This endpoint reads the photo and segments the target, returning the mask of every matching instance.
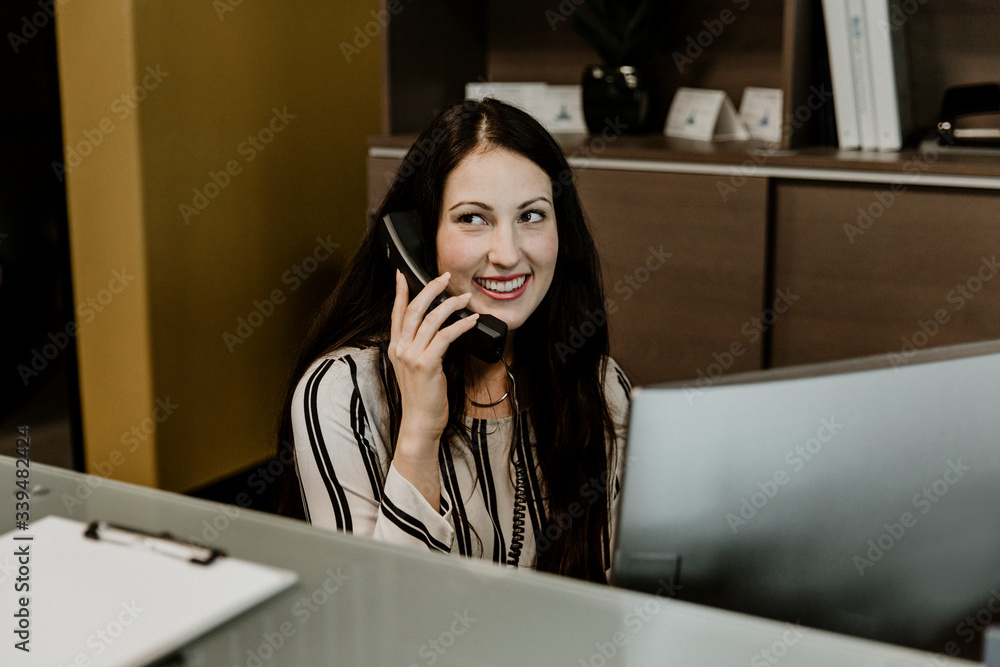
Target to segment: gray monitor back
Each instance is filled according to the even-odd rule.
[[[641,590],[664,590],[663,581],[673,578],[680,599],[903,645],[978,658],[983,624],[1000,621],[1000,341],[932,349],[906,357],[894,355],[728,376],[707,387],[676,383],[639,388],[633,394],[623,483],[615,541],[614,584]]]

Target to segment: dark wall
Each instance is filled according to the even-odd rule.
[[[13,440],[13,425],[27,424],[45,442],[33,441],[32,460],[77,467],[80,461],[77,423],[79,411],[74,338],[65,331],[74,318],[69,255],[65,187],[52,168],[52,162],[61,161],[62,144],[54,19],[45,3],[28,0],[8,0],[0,5],[0,26],[3,42],[0,46],[0,172],[0,420],[2,453]]]

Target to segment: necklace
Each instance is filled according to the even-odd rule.
[[[495,406],[499,404],[507,398],[510,392],[508,388],[508,390],[505,394],[495,401],[491,403],[479,403],[471,399],[469,399],[472,405],[483,408],[491,407]]]
[[[479,403],[469,398],[470,403],[474,406],[482,408],[494,407],[504,401],[510,394],[510,387],[513,382],[513,376],[507,366],[506,360],[503,360],[504,366],[507,372],[508,382],[508,390],[498,399],[490,403]]]

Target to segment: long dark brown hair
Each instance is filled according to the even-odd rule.
[[[575,336],[572,354],[566,354],[571,332],[604,311],[604,297],[598,253],[581,207],[570,168],[559,146],[538,122],[521,110],[493,99],[460,102],[441,113],[410,147],[374,219],[397,210],[417,210],[424,224],[425,267],[437,267],[435,239],[445,180],[460,162],[477,148],[500,148],[516,152],[537,164],[551,178],[558,239],[558,253],[553,280],[545,297],[514,337],[514,370],[520,406],[526,408],[535,438],[541,475],[546,491],[547,522],[538,533],[536,569],[605,583],[605,546],[610,508],[605,494],[595,503],[591,489],[606,490],[614,455],[614,427],[603,386],[609,348],[607,328],[601,327],[582,341]],[[291,405],[295,385],[315,359],[344,346],[385,348],[389,339],[391,310],[395,292],[394,273],[378,252],[375,225],[371,224],[336,288],[323,305],[305,341],[287,393],[279,434],[279,455],[288,460],[283,448],[291,449]],[[448,380],[449,422],[441,441],[455,435],[468,442],[465,423],[466,355],[452,347],[446,354],[443,368]],[[384,399],[389,408],[391,441],[394,449],[401,413],[399,392],[390,363]],[[283,492],[285,514],[303,516],[295,479]]]

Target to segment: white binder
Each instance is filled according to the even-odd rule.
[[[867,21],[862,0],[847,0],[847,13],[855,97],[858,119],[860,145],[863,150],[876,150],[878,146],[878,128],[875,107],[875,97],[870,59]]]
[[[839,147],[843,150],[860,149],[860,138],[857,107],[855,99],[849,31],[846,0],[823,0],[822,4],[827,38]]]
[[[92,538],[85,536],[88,525],[52,515],[32,523],[29,531],[0,535],[0,547],[7,553],[19,553],[17,568],[25,564],[27,574],[20,591],[15,588],[15,576],[8,575],[0,593],[0,613],[17,628],[26,608],[30,653],[15,647],[22,639],[8,631],[0,649],[0,665],[142,665],[166,656],[215,627],[296,583],[298,574],[225,556],[201,558],[208,551],[165,539],[103,527],[91,530]],[[209,563],[191,562],[192,557]]]
[[[911,121],[908,70],[905,53],[904,30],[892,24],[890,8],[895,5],[895,0],[867,0],[865,6],[874,96],[874,107],[878,132],[877,141],[878,149],[884,151],[897,151],[901,149]]]

